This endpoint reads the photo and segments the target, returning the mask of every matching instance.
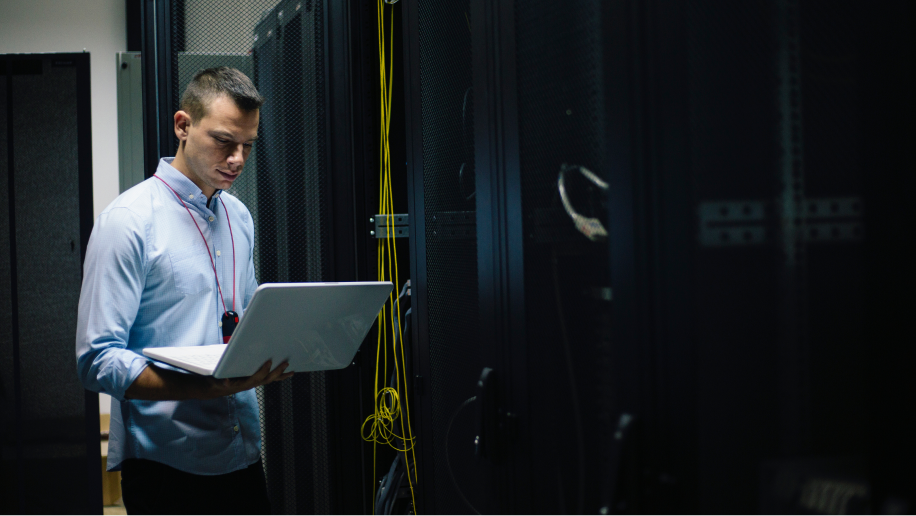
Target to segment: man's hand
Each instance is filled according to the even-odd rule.
[[[267,361],[254,375],[245,378],[219,379],[183,373],[150,365],[142,372],[126,391],[125,396],[130,399],[163,401],[168,400],[209,399],[230,395],[291,377],[294,373],[284,373],[289,363],[283,362],[276,369],[271,370],[271,361]]]
[[[241,378],[225,379],[221,380],[215,379],[218,396],[224,396],[233,394],[271,383],[277,381],[282,381],[293,376],[294,372],[284,373],[289,364],[286,362],[281,363],[273,372],[270,368],[272,364],[269,359],[254,375],[246,378]]]

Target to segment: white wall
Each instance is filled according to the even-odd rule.
[[[0,53],[71,52],[89,51],[91,67],[91,97],[94,213],[96,217],[118,194],[119,184],[118,175],[116,61],[115,52],[136,49],[126,49],[126,17],[124,0],[0,0]],[[102,412],[108,413],[109,397],[103,396],[100,403]]]
[[[126,17],[124,0],[0,0],[0,53],[65,52],[81,52],[85,49],[90,53],[91,73],[92,134],[94,207],[96,217],[118,194],[117,102],[115,52],[126,50]]]

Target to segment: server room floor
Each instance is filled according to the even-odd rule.
[[[102,514],[105,516],[127,516],[127,509],[125,509],[123,505],[106,505],[102,510]]]

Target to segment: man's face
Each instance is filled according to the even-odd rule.
[[[259,111],[255,110],[247,112],[240,110],[229,96],[222,95],[211,101],[206,114],[201,120],[191,120],[187,113],[180,111],[175,115],[176,134],[183,143],[174,164],[198,186],[208,198],[213,195],[215,190],[228,189],[240,175],[257,135]]]

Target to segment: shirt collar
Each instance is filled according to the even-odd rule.
[[[186,176],[171,165],[175,157],[165,157],[160,159],[156,174],[168,184],[175,192],[179,194],[184,202],[196,205],[202,208],[206,208],[207,200],[201,189]],[[214,199],[218,198],[221,194],[223,190],[215,190]]]

